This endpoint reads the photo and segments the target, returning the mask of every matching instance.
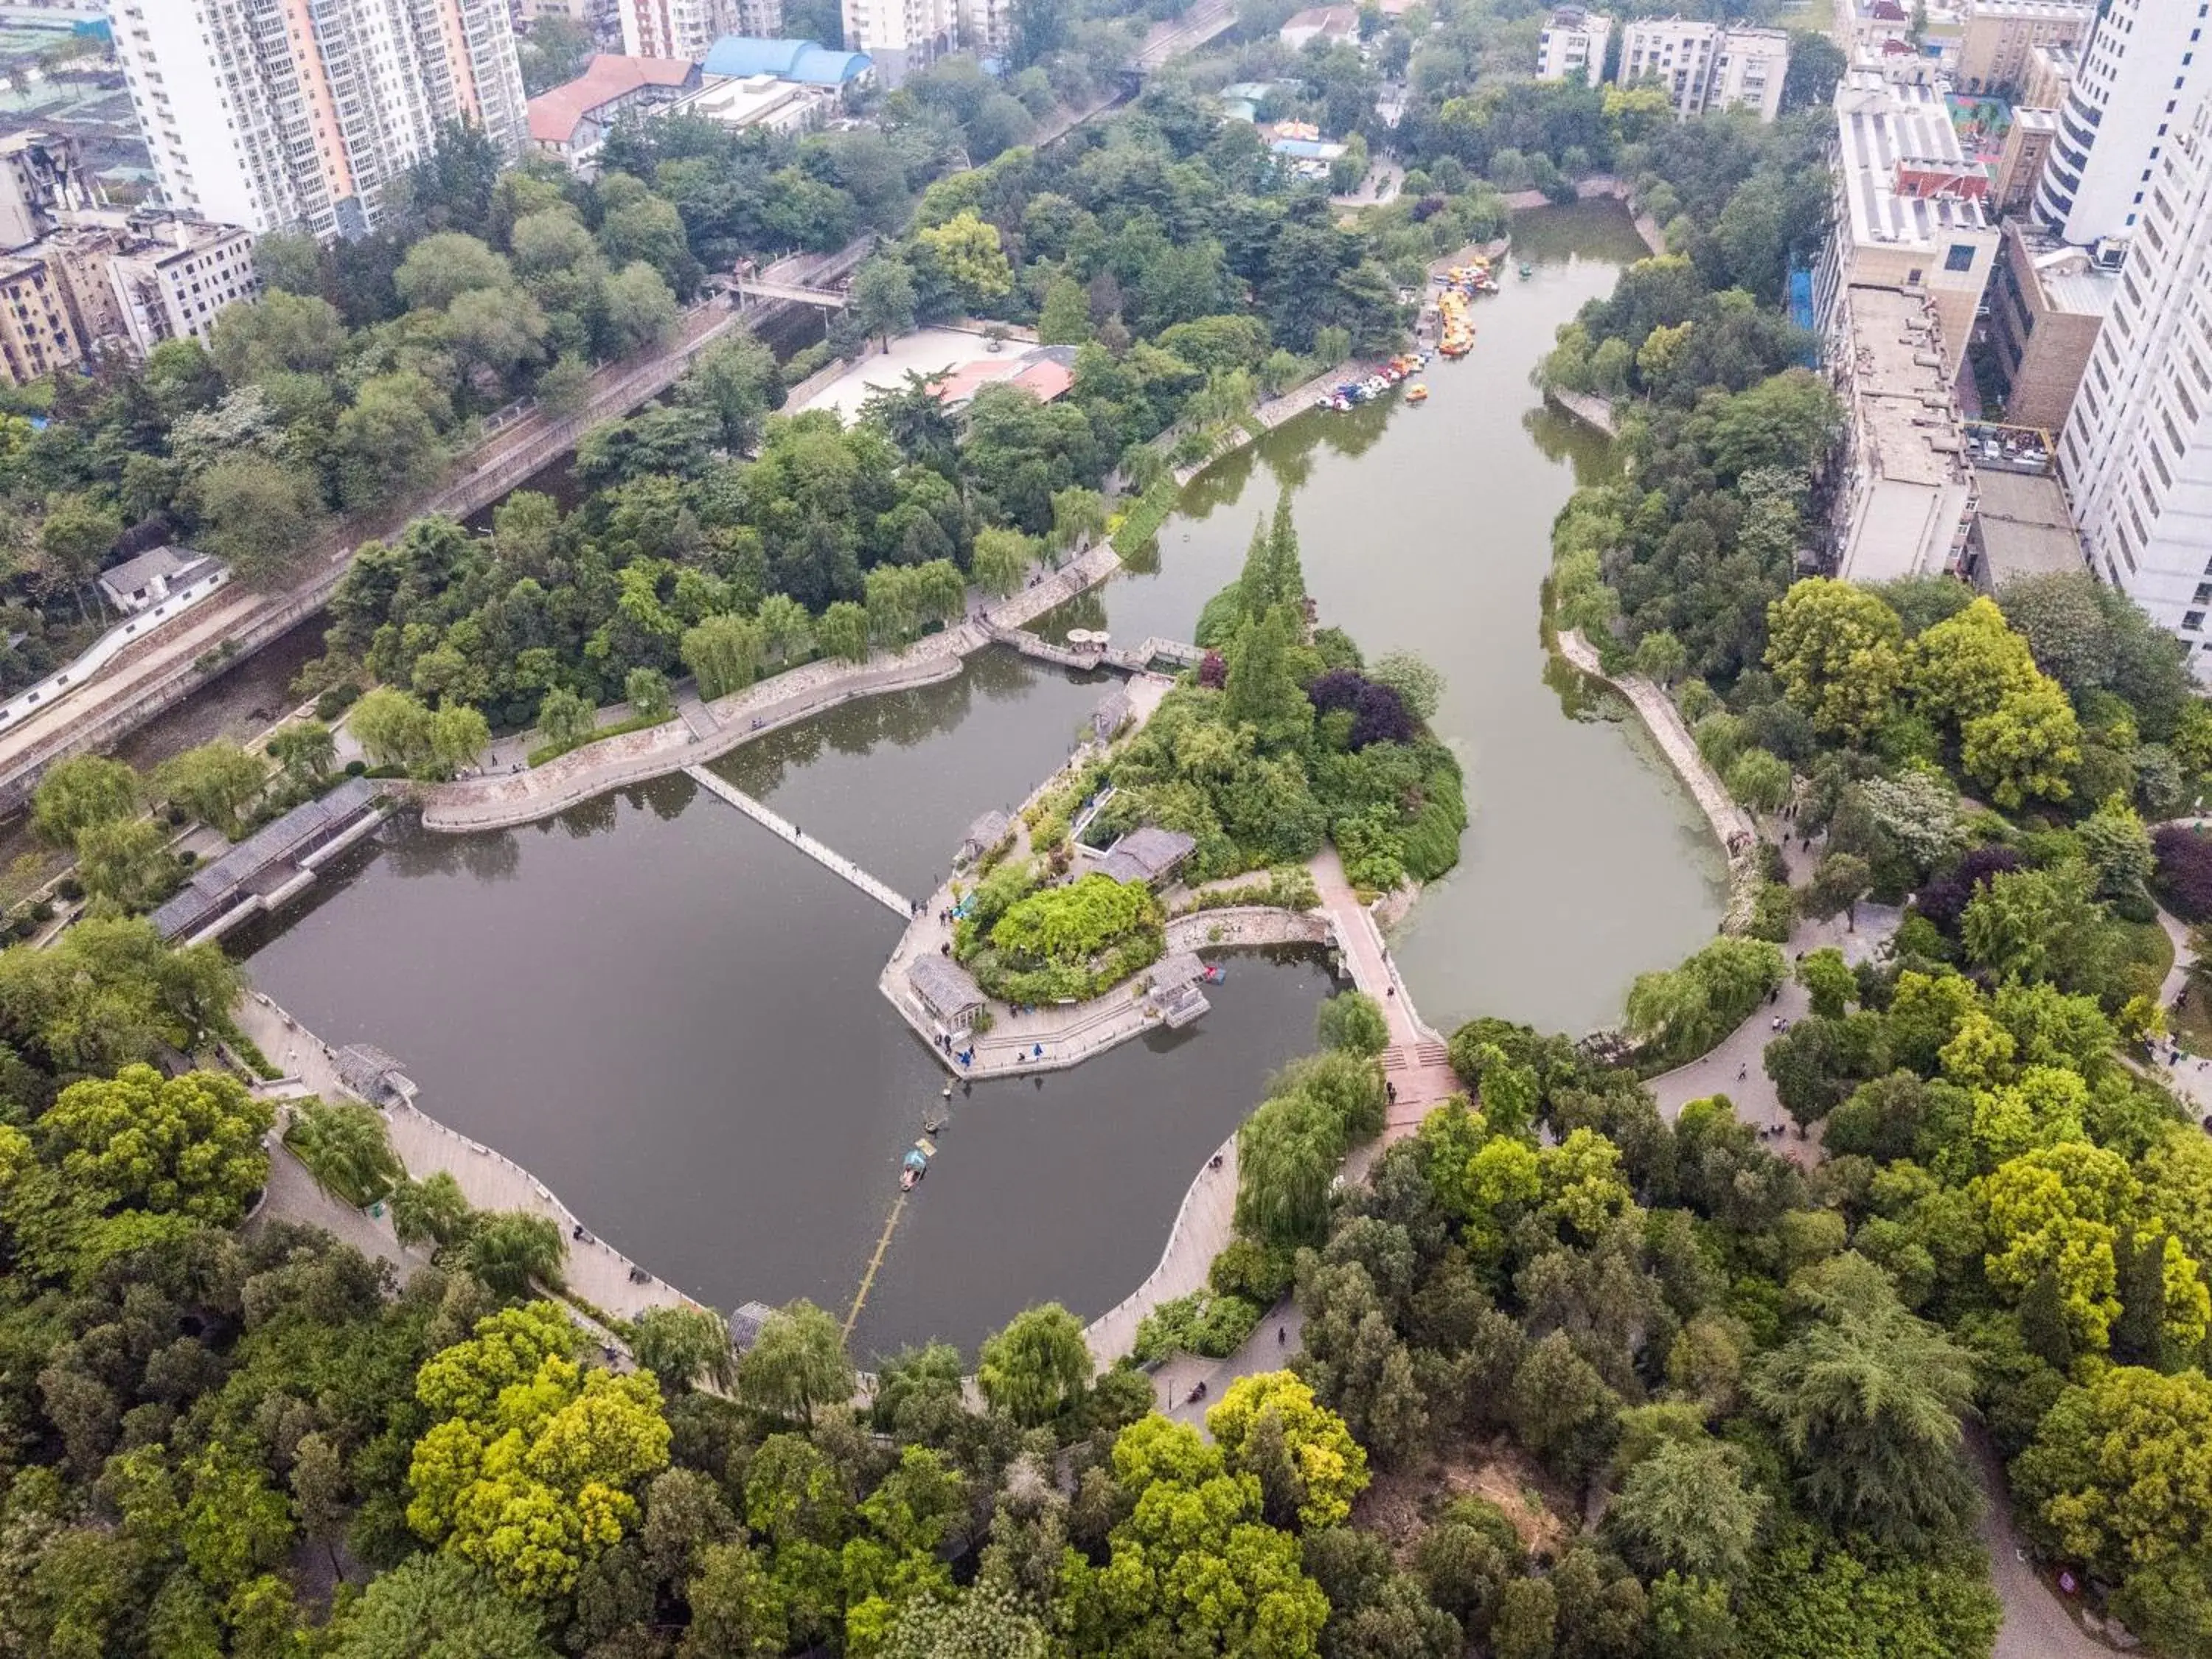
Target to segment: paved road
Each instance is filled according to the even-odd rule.
[[[1971,1424],[1967,1428],[1968,1448],[1982,1482],[1987,1501],[1978,1530],[1990,1557],[1992,1585],[2002,1604],[2003,1617],[1991,1659],[2108,1659],[2113,1650],[2089,1637],[2075,1623],[2065,1605],[2023,1557],[2021,1541],[2014,1528],[2002,1466],[1984,1430]]]
[[[1303,1316],[1293,1298],[1286,1297],[1267,1313],[1247,1341],[1232,1355],[1219,1360],[1181,1354],[1159,1366],[1153,1377],[1158,1408],[1170,1418],[1202,1426],[1206,1412],[1220,1401],[1232,1382],[1242,1377],[1284,1369],[1302,1346]],[[1205,1398],[1194,1403],[1188,1401],[1192,1387],[1203,1380],[1207,1389]]]
[[[374,1218],[324,1191],[295,1154],[272,1136],[270,1172],[264,1200],[248,1225],[249,1231],[262,1229],[272,1222],[284,1221],[323,1229],[371,1259],[390,1262],[403,1282],[416,1269],[429,1264],[428,1255],[400,1244],[387,1216]]]

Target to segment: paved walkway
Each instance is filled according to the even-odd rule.
[[[2114,1650],[2094,1639],[2076,1625],[2066,1605],[2025,1557],[2022,1543],[2014,1525],[2008,1491],[2002,1466],[1984,1430],[1976,1424],[1966,1424],[1967,1449],[1984,1492],[1985,1504],[1978,1529],[1990,1559],[1992,1586],[2001,1603],[2002,1618],[1990,1659],[2109,1659]]]
[[[1152,1374],[1158,1410],[1172,1419],[1203,1428],[1205,1415],[1239,1378],[1282,1370],[1302,1348],[1303,1316],[1293,1297],[1287,1297],[1267,1311],[1248,1340],[1232,1354],[1220,1360],[1181,1353],[1161,1364]],[[1194,1386],[1203,1382],[1206,1395],[1196,1402],[1188,1398]]]
[[[1384,1144],[1411,1134],[1432,1105],[1466,1091],[1449,1065],[1447,1047],[1442,1036],[1422,1022],[1373,916],[1351,888],[1334,847],[1325,846],[1310,865],[1321,897],[1322,912],[1329,918],[1345,969],[1355,987],[1383,1008],[1392,1042],[1382,1059],[1386,1077],[1395,1092],[1383,1136]]]
[[[1145,1315],[1159,1304],[1194,1293],[1206,1285],[1212,1260],[1234,1237],[1233,1218],[1237,1182],[1237,1136],[1233,1133],[1200,1170],[1182,1200],[1158,1263],[1145,1280],[1120,1304],[1087,1326],[1085,1338],[1099,1365],[1107,1368],[1132,1352],[1138,1327]]]
[[[270,1171],[264,1198],[246,1225],[249,1233],[281,1220],[324,1230],[370,1259],[392,1264],[403,1283],[415,1270],[430,1264],[428,1254],[400,1244],[387,1214],[374,1218],[326,1192],[295,1154],[274,1134],[270,1138]]]
[[[1577,630],[1564,630],[1556,636],[1560,653],[1578,670],[1610,685],[1629,702],[1708,821],[1717,840],[1729,856],[1733,889],[1727,927],[1732,929],[1748,919],[1748,900],[1755,896],[1756,883],[1747,878],[1757,875],[1756,826],[1751,814],[1736,803],[1698,750],[1687,725],[1670,696],[1655,683],[1638,673],[1608,674],[1602,667],[1597,653]]]
[[[1794,1024],[1810,1012],[1810,996],[1795,978],[1796,959],[1812,951],[1834,945],[1852,965],[1873,959],[1894,933],[1903,910],[1863,901],[1856,908],[1855,927],[1840,917],[1816,923],[1800,918],[1784,950],[1790,970],[1774,1003],[1762,1006],[1705,1055],[1650,1080],[1649,1085],[1662,1113],[1671,1123],[1688,1101],[1726,1094],[1741,1121],[1784,1131],[1778,1150],[1808,1166],[1819,1156],[1820,1125],[1814,1125],[1808,1137],[1799,1138],[1795,1121],[1779,1103],[1774,1085],[1764,1069],[1764,1051],[1777,1034],[1774,1020]],[[1778,824],[1775,839],[1784,850],[1793,883],[1802,884],[1819,860],[1820,848],[1805,849]]]
[[[1607,437],[1617,436],[1617,429],[1610,402],[1606,398],[1558,386],[1547,386],[1544,395],[1560,407]]]
[[[453,1130],[410,1104],[386,1109],[387,1133],[393,1150],[411,1176],[420,1179],[441,1170],[452,1174],[472,1206],[484,1210],[520,1211],[550,1217],[569,1243],[562,1271],[571,1292],[611,1316],[628,1320],[653,1306],[702,1306],[695,1300],[643,1269],[586,1231],[578,1238],[582,1224],[544,1185],[513,1160]],[[241,1029],[284,1073],[284,1080],[258,1091],[278,1098],[306,1093],[332,1100],[355,1098],[340,1080],[325,1045],[265,996],[252,992],[240,999],[234,1012]]]
[[[904,919],[915,917],[921,908],[848,859],[804,832],[799,828],[703,766],[692,765],[682,769],[695,781]]]

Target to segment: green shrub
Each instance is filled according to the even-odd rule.
[[[1142,1363],[1158,1363],[1182,1352],[1216,1359],[1228,1357],[1249,1338],[1264,1314],[1264,1307],[1236,1295],[1218,1295],[1208,1291],[1160,1304],[1141,1321],[1134,1342],[1134,1356]]]
[[[1295,1276],[1293,1253],[1268,1248],[1256,1240],[1241,1237],[1234,1240],[1216,1255],[1208,1271],[1209,1287],[1217,1296],[1237,1297],[1262,1307],[1271,1306],[1289,1291]]]
[[[1180,492],[1171,476],[1159,478],[1131,506],[1110,538],[1115,552],[1125,558],[1150,541],[1174,510]]]
[[[975,916],[963,928],[959,944],[986,993],[1014,1002],[1038,1003],[1091,998],[1158,959],[1164,950],[1164,921],[1158,902],[1143,883],[1122,883],[1095,872],[1068,884],[1035,890],[1011,903],[993,921],[985,915],[1001,879],[996,872],[975,895]],[[1008,890],[1035,877],[1024,870],[1007,877]]]
[[[586,735],[574,739],[547,743],[528,751],[526,765],[533,769],[576,749],[630,732],[658,726],[677,718],[672,708],[668,712],[641,714],[596,729]]]
[[[1431,882],[1449,872],[1458,862],[1460,837],[1467,825],[1468,817],[1458,768],[1447,758],[1447,764],[1432,770],[1424,780],[1425,800],[1411,823],[1399,831],[1406,874],[1416,882]]]
[[[1793,927],[1796,910],[1795,893],[1786,884],[1768,882],[1762,885],[1754,901],[1751,918],[1746,930],[1749,937],[1779,945],[1787,943]]]

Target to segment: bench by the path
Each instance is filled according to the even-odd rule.
[[[910,920],[916,913],[916,905],[860,866],[804,832],[753,797],[739,790],[704,766],[692,765],[683,769],[696,783],[733,806],[905,920]]]

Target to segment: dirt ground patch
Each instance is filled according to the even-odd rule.
[[[1530,1553],[1556,1558],[1572,1534],[1573,1499],[1531,1459],[1502,1438],[1469,1443],[1406,1468],[1378,1473],[1355,1507],[1354,1523],[1382,1534],[1402,1556],[1452,1501],[1474,1496],[1489,1500],[1504,1512]]]

